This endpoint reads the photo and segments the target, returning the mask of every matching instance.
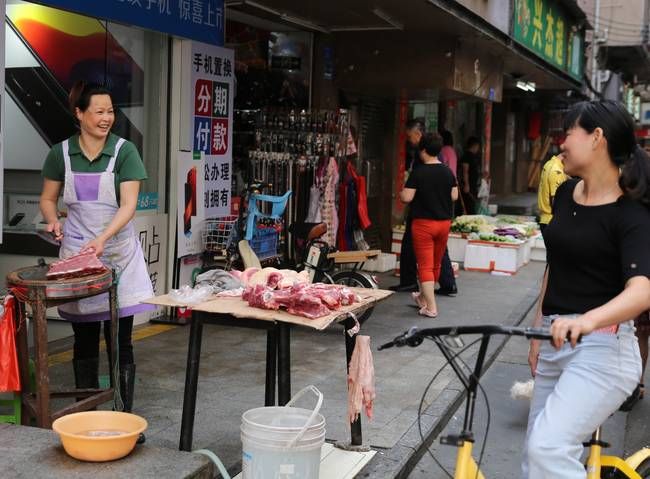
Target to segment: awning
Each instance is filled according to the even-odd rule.
[[[503,88],[514,88],[518,80],[534,82],[538,89],[562,90],[580,88],[581,84],[566,73],[552,66],[512,40],[509,36],[454,2],[435,0],[409,1],[407,9],[404,0],[329,0],[325,1],[285,0],[226,0],[227,18],[234,11],[286,25],[287,29],[312,31],[348,39],[357,38],[362,34],[374,38],[384,39],[389,37],[396,43],[395,48],[407,53],[410,49],[435,50],[443,42],[462,42],[474,45],[477,51],[487,52],[503,61]],[[421,39],[420,43],[412,44],[412,39]],[[366,55],[372,55],[373,51],[369,50]]]

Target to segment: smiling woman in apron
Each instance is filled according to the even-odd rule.
[[[151,308],[139,302],[154,295],[140,244],[136,236],[132,220],[135,213],[140,182],[148,177],[135,145],[110,132],[115,116],[110,92],[102,87],[78,82],[70,92],[70,106],[79,124],[79,133],[53,147],[46,158],[42,173],[44,182],[40,205],[49,232],[61,242],[60,257],[64,258],[83,252],[92,251],[106,266],[115,270],[118,276],[119,332],[119,385],[125,412],[132,410],[135,368],[131,338],[134,314]],[[63,305],[59,309],[60,315],[71,322],[74,333],[74,351],[73,362],[76,388],[98,388],[99,345],[100,331],[103,322],[105,341],[110,344],[109,307],[107,293]],[[58,219],[57,202],[62,188],[64,202],[67,207],[67,218],[62,227]]]

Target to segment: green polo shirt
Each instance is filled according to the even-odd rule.
[[[110,158],[114,155],[116,144],[119,139],[117,135],[110,133],[107,139],[105,146],[96,160],[90,161],[83,153],[79,145],[79,135],[75,135],[69,138],[69,152],[71,168],[73,172],[90,173],[106,172]],[[119,150],[114,169],[117,200],[119,205],[119,185],[122,182],[148,179],[143,163],[135,145],[127,140]],[[65,182],[65,165],[63,157],[62,143],[58,143],[52,147],[46,158],[42,171],[42,176],[51,180]]]

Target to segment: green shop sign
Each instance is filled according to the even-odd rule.
[[[513,38],[551,64],[565,71],[578,80],[582,80],[583,68],[584,46],[583,33],[577,29],[570,16],[553,0],[515,0],[514,5]]]

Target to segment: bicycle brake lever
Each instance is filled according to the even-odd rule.
[[[397,337],[392,341],[383,345],[382,345],[377,349],[381,350],[386,349],[394,346],[398,347],[402,347],[406,345],[413,347],[417,347],[423,342],[423,338],[419,335],[415,334],[418,332],[418,328],[414,326],[404,333]]]

